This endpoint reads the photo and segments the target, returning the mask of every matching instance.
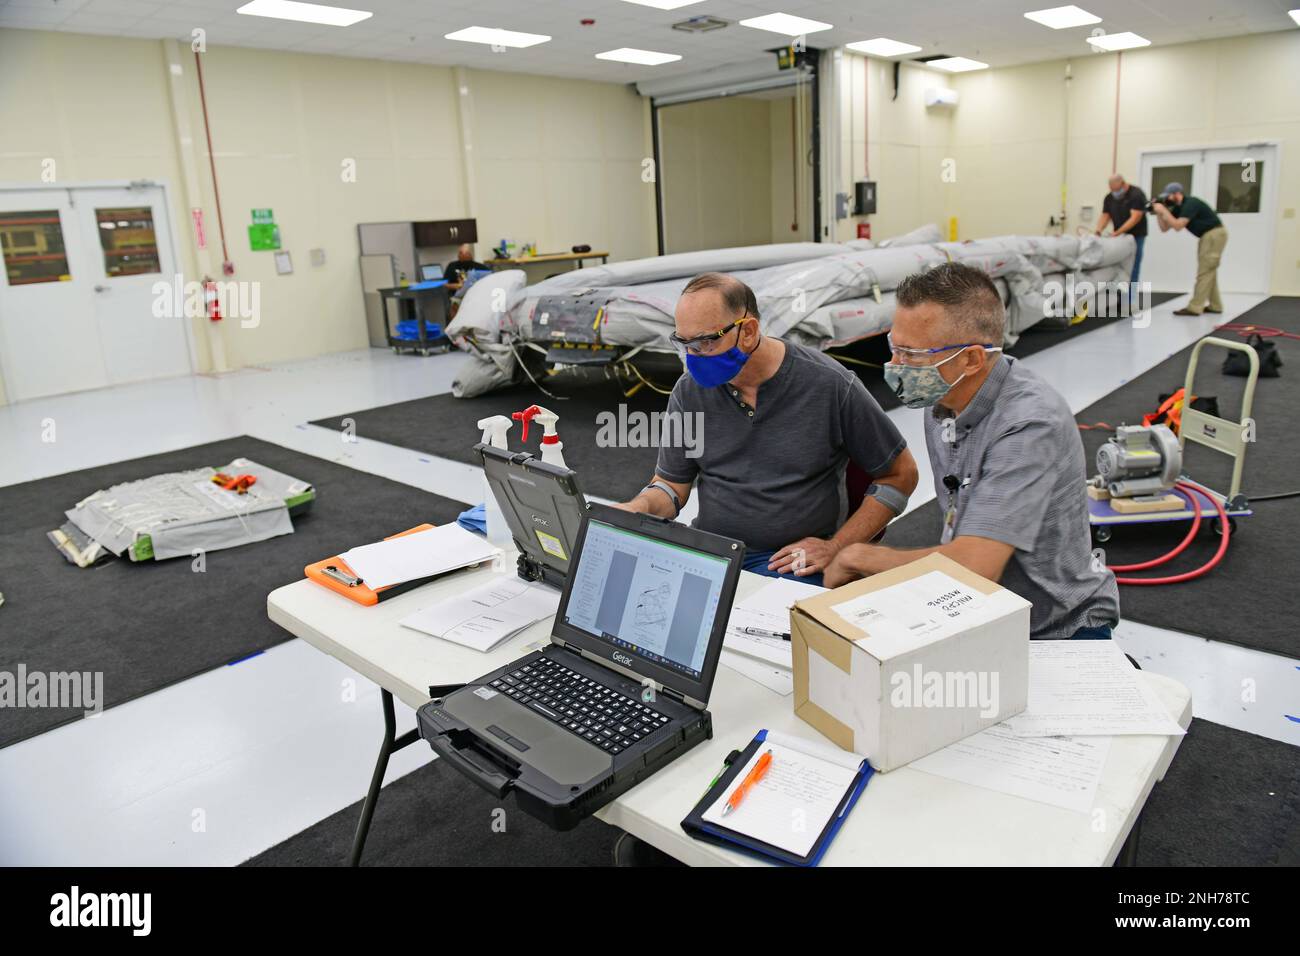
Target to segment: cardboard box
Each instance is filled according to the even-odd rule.
[[[1023,711],[1027,704],[1030,602],[941,555],[931,554],[912,563],[800,601],[791,610],[795,713],[842,748],[867,756],[876,771],[889,771]]]

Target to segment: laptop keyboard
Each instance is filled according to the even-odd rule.
[[[490,686],[533,710],[572,733],[613,754],[618,754],[668,723],[670,719],[642,703],[578,673],[547,657],[540,657],[529,664],[491,682]]]

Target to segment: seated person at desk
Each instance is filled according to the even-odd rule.
[[[693,436],[692,446],[662,437],[653,481],[623,508],[675,518],[697,483],[701,501],[694,526],[746,542],[745,569],[769,576],[795,575],[816,584],[833,556],[847,544],[869,541],[903,509],[918,480],[917,467],[899,431],[853,373],[818,351],[762,334],[754,291],[734,277],[707,272],[689,282],[678,301],[672,340],[687,364],[669,399],[667,420],[682,422],[679,437]],[[849,515],[844,471],[850,459],[871,476],[873,483],[860,506]],[[688,429],[685,416],[699,425]]]
[[[899,566],[938,551],[1031,601],[1031,638],[1108,637],[1120,614],[1115,576],[1092,555],[1085,489],[1085,455],[1074,417],[1062,396],[1022,363],[1000,354],[1005,322],[1003,304],[991,280],[979,269],[951,262],[906,278],[896,290],[897,306],[889,339],[893,357],[885,369],[886,380],[908,407],[924,408],[925,437],[944,525],[938,546],[908,550],[861,543],[842,548],[824,575],[829,587]]]
[[[467,243],[459,246],[458,250],[457,259],[449,263],[444,270],[444,279],[451,285],[458,286],[462,283],[465,273],[477,270],[488,270],[489,267],[474,260],[473,255],[473,246]]]

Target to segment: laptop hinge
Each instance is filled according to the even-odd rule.
[[[655,693],[668,697],[680,703],[687,703],[683,694],[665,686],[660,685],[656,687]]]

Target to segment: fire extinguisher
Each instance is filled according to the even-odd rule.
[[[857,226],[857,237],[860,239],[871,239],[871,223],[867,222],[860,222]]]
[[[203,284],[204,299],[207,317],[214,322],[222,320],[216,282],[205,276]]]

